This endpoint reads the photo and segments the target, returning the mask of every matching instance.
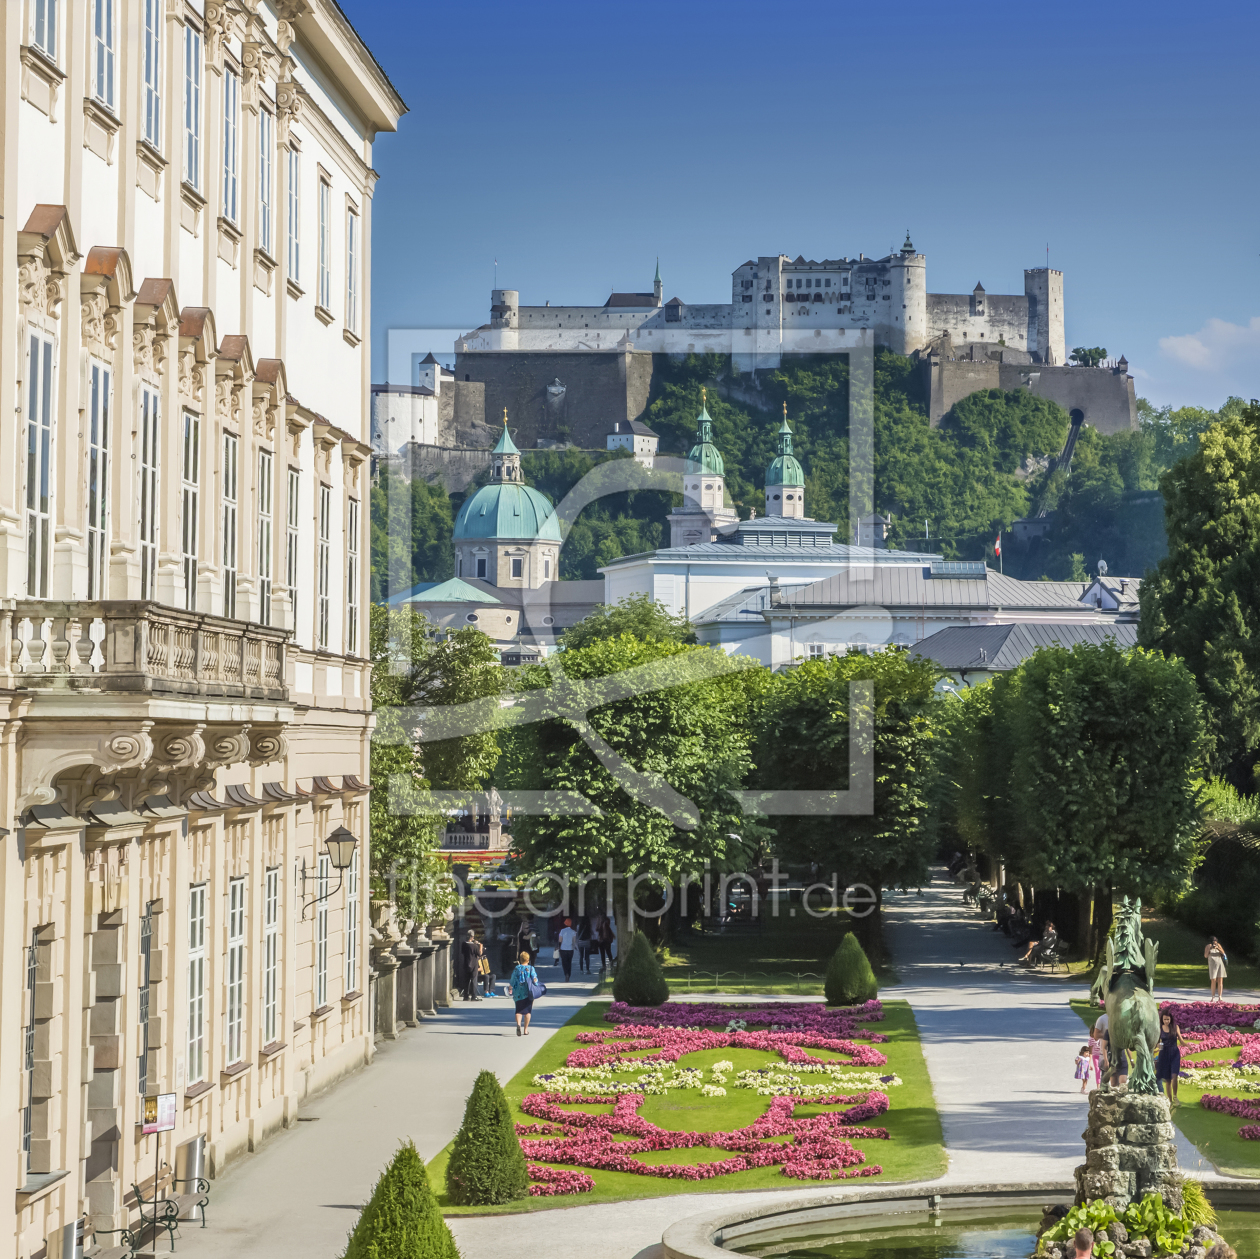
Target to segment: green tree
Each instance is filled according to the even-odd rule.
[[[1096,368],[1100,366],[1107,356],[1107,350],[1102,347],[1087,348],[1083,347],[1075,347],[1069,356],[1070,361],[1080,366]]]
[[[371,881],[374,896],[391,896],[404,917],[421,917],[448,904],[451,895],[438,884],[439,870],[434,855],[442,815],[427,804],[431,787],[474,792],[483,786],[498,760],[499,748],[494,730],[425,744],[415,742],[415,709],[425,706],[452,705],[501,693],[504,676],[491,640],[472,627],[438,637],[435,627],[411,607],[391,609],[374,603],[370,610],[369,652],[373,665],[371,689],[376,722],[371,748]]]
[[[843,938],[829,962],[825,977],[824,988],[827,1004],[835,1006],[853,1005],[873,999],[878,994],[878,985],[868,959],[856,935],[851,930]]]
[[[1254,404],[1208,428],[1194,453],[1174,466],[1162,479],[1170,552],[1141,591],[1140,643],[1182,657],[1195,676],[1207,700],[1213,767],[1230,769],[1240,785],[1250,786],[1260,740],[1260,519],[1260,406]]]
[[[459,1251],[438,1206],[422,1162],[413,1143],[409,1141],[402,1145],[376,1184],[371,1197],[349,1237],[342,1259],[459,1259]]]
[[[430,485],[417,477],[408,483],[386,468],[371,491],[371,597],[377,603],[420,582],[445,580],[453,574],[453,516],[451,500],[441,485]]]
[[[999,836],[996,846],[1014,871],[1037,887],[1064,889],[1083,898],[1078,944],[1087,945],[1088,897],[1104,889],[1108,906],[1112,890],[1134,895],[1178,885],[1190,871],[1199,827],[1195,784],[1202,767],[1204,729],[1200,701],[1191,674],[1181,661],[1138,648],[1125,651],[1108,644],[1042,648],[1015,670],[992,681],[992,718],[987,746],[976,745],[975,751],[1002,769],[989,835]]]
[[[620,958],[616,976],[613,985],[613,995],[615,1000],[639,1007],[656,1007],[669,999],[669,988],[651,944],[643,933],[635,933],[624,958]]]
[[[745,820],[728,792],[741,786],[751,762],[747,715],[750,689],[763,671],[746,658],[730,658],[719,650],[668,641],[646,641],[624,633],[558,654],[549,665],[521,669],[518,686],[525,699],[555,704],[567,714],[518,726],[503,736],[505,751],[499,774],[501,786],[577,793],[597,806],[598,815],[527,816],[514,822],[514,837],[527,869],[554,871],[574,878],[603,872],[610,858],[618,875],[655,873],[670,882],[712,860],[717,870],[738,868],[760,832]],[[626,946],[633,931],[626,897],[619,891],[614,900],[620,938]],[[595,741],[599,755],[582,736],[584,732]],[[548,687],[552,695],[534,695]]]
[[[453,1144],[446,1171],[447,1196],[458,1205],[500,1204],[526,1197],[528,1193],[528,1174],[526,1161],[516,1134],[509,1104],[502,1088],[492,1071],[482,1069],[467,1100],[463,1122]]]
[[[663,604],[655,602],[642,593],[626,597],[615,604],[602,606],[564,632],[563,645],[568,650],[578,650],[600,640],[615,638],[627,633],[644,642],[669,642],[692,645],[696,640],[695,631],[685,616],[671,614]]]
[[[765,789],[804,790],[843,790],[849,782],[849,683],[868,679],[874,682],[874,813],[867,816],[777,818],[776,827],[781,851],[800,861],[817,860],[823,868],[837,871],[844,883],[866,883],[880,893],[884,887],[920,883],[925,877],[935,844],[927,820],[934,740],[933,716],[940,704],[933,692],[940,670],[921,658],[895,649],[866,655],[855,652],[821,661],[808,661],[791,670],[775,674],[756,705],[755,784]]]

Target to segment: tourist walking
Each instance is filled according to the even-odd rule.
[[[1080,1093],[1084,1094],[1087,1090],[1091,1065],[1089,1045],[1082,1045],[1075,1061],[1075,1074],[1074,1078],[1081,1081]]]
[[[516,954],[523,952],[529,953],[529,962],[532,966],[537,955],[538,947],[535,936],[528,918],[522,918],[516,937]]]
[[[530,953],[523,949],[519,955],[517,964],[512,971],[509,981],[515,1003],[516,1036],[528,1035],[529,1025],[532,1013],[534,999],[531,992],[531,985],[538,985],[540,981],[536,971],[530,961]]]
[[[590,916],[585,916],[579,919],[576,930],[576,941],[578,956],[579,972],[589,974],[591,970],[590,964],[592,943]]]
[[[1223,982],[1227,976],[1226,966],[1227,960],[1226,952],[1215,936],[1211,936],[1203,954],[1207,960],[1212,1002],[1223,1002]]]
[[[577,938],[577,934],[572,926],[571,919],[565,918],[561,929],[558,934],[558,954],[565,981],[570,981],[572,977],[572,964]]]
[[[482,947],[475,937],[474,930],[467,930],[466,939],[461,942],[461,960],[463,968],[463,980],[461,994],[465,1000],[475,1001],[481,999],[478,992],[479,966]]]
[[[602,973],[611,966],[612,958],[611,949],[613,938],[613,932],[610,918],[606,914],[600,916],[596,927],[595,941],[598,946],[600,957],[600,969]]]
[[[1177,1097],[1181,1059],[1181,1049],[1184,1043],[1176,1018],[1171,1011],[1164,1010],[1160,1016],[1160,1032],[1158,1057],[1156,1063],[1156,1080],[1162,1084],[1171,1106],[1180,1105]]]

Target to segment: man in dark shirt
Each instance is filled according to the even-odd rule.
[[[461,960],[463,968],[463,983],[462,994],[465,1000],[481,1000],[478,991],[478,963],[481,951],[481,947],[475,939],[474,931],[469,930],[465,939],[461,944]]]

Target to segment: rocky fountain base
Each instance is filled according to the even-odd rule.
[[[1223,1239],[1206,1224],[1192,1224],[1193,1214],[1187,1211],[1185,1180],[1178,1170],[1174,1128],[1167,1099],[1162,1096],[1098,1090],[1091,1094],[1088,1124],[1085,1132],[1086,1162],[1075,1169],[1076,1205],[1070,1212],[1064,1207],[1048,1208],[1040,1228],[1037,1255],[1044,1259],[1073,1259],[1073,1238],[1078,1227],[1087,1229],[1094,1237],[1094,1254],[1115,1259],[1152,1259],[1153,1255],[1194,1259],[1205,1259],[1208,1249]]]
[[[1096,1090],[1091,1094],[1087,1130],[1082,1134],[1086,1145],[1086,1162],[1075,1169],[1076,1204],[1102,1200],[1119,1211],[1153,1193],[1159,1194],[1167,1208],[1180,1214],[1183,1209],[1182,1178],[1178,1170],[1175,1136],[1168,1100],[1162,1095],[1144,1095]]]

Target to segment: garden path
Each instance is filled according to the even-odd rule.
[[[207,1229],[185,1224],[180,1231],[178,1253],[186,1259],[328,1259],[341,1254],[347,1234],[380,1173],[402,1139],[413,1139],[424,1161],[433,1157],[451,1140],[462,1121],[464,1102],[480,1069],[489,1068],[504,1082],[519,1072],[549,1035],[566,1022],[590,994],[590,984],[557,982],[559,971],[541,973],[550,990],[546,999],[539,1002],[529,1037],[515,1037],[512,1001],[500,997],[471,1004],[460,1001],[378,1048],[373,1065],[305,1104],[298,1114],[303,1121],[237,1162],[213,1182]],[[496,1259],[517,1251],[499,1247]]]
[[[1084,1024],[1067,1004],[1069,997],[1083,995],[1081,983],[1030,972],[1014,962],[1019,955],[1006,937],[962,904],[962,890],[937,869],[922,893],[886,894],[887,936],[900,981],[883,995],[907,999],[914,1010],[944,1132],[951,1173],[965,1180],[991,1179],[999,1167],[1003,1178],[1023,1181],[1069,1179],[1080,1160],[1087,1101],[1073,1077],[1074,1057],[1086,1038]],[[1179,1132],[1177,1153],[1184,1170],[1211,1174],[1213,1169]]]

